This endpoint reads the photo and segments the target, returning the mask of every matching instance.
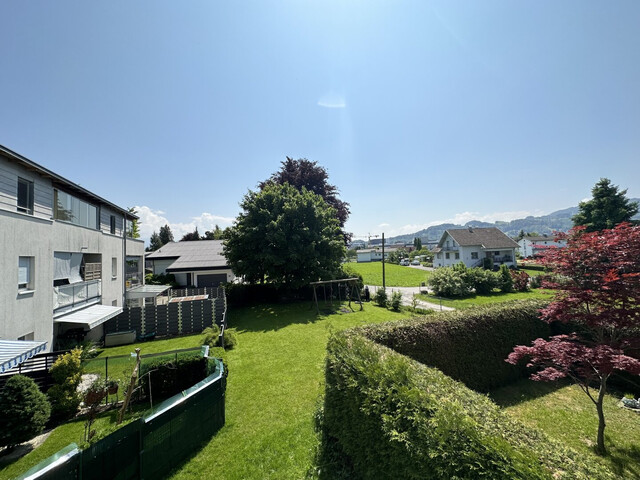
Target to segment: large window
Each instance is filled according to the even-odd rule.
[[[97,207],[62,191],[55,190],[54,193],[55,200],[54,217],[55,219],[94,229],[98,229],[98,211]]]
[[[471,259],[478,259],[478,252],[471,252]]]
[[[17,211],[33,215],[34,203],[34,186],[33,182],[18,177],[17,192]]]
[[[18,290],[34,290],[34,284],[33,263],[34,257],[24,257],[20,256],[18,260]]]

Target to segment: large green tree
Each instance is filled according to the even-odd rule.
[[[299,190],[286,183],[265,185],[259,192],[248,191],[240,204],[242,211],[229,229],[225,230],[224,253],[235,274],[252,283],[269,282],[284,288],[297,288],[316,280],[332,278],[338,270],[344,254],[344,241],[335,210],[326,203],[323,198],[303,188]]]
[[[606,178],[601,178],[599,182],[592,188],[592,199],[579,203],[579,212],[572,219],[575,226],[584,226],[588,232],[600,231],[606,229],[610,229],[623,222],[627,221],[631,221],[632,217],[638,213],[638,203],[630,201],[626,196],[627,190],[618,191],[618,186],[612,184],[610,180]]]
[[[328,174],[327,170],[316,162],[303,158],[295,160],[287,156],[285,161],[281,162],[281,167],[279,171],[275,173],[267,180],[259,184],[259,188],[263,189],[267,186],[273,184],[283,184],[287,183],[293,186],[300,191],[304,188],[322,197],[328,205],[334,208],[340,227],[343,231],[345,242],[347,245],[351,240],[352,234],[344,231],[344,226],[350,214],[349,204],[343,201],[338,198],[339,193],[337,187],[328,182]]]

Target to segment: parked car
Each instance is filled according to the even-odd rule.
[[[400,265],[403,266],[409,266],[409,260],[407,259],[403,259],[400,261]]]
[[[411,265],[417,266],[421,265],[420,261],[418,260],[413,260],[411,263]]]

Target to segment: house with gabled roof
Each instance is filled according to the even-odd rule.
[[[518,241],[520,255],[524,258],[533,257],[540,254],[544,251],[550,248],[562,248],[566,246],[566,239],[560,239],[547,235],[540,236],[526,236]]]
[[[452,266],[462,262],[468,267],[476,267],[483,266],[487,257],[495,267],[504,264],[508,266],[516,266],[516,251],[518,244],[496,227],[481,228],[470,227],[461,229],[449,229],[444,232],[437,246],[434,250],[434,255],[433,267],[439,267]]]
[[[222,240],[201,240],[197,241],[191,241],[171,242],[164,245],[159,249],[147,255],[146,261],[155,275],[173,274],[178,284],[185,287],[216,287],[221,283],[232,282],[235,277],[224,256]]]

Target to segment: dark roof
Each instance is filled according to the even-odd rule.
[[[518,244],[496,227],[484,228],[474,228],[471,227],[462,229],[450,229],[446,230],[437,246],[442,248],[445,237],[447,233],[461,246],[481,246],[486,249],[501,248],[517,248]]]
[[[54,187],[59,186],[82,197],[90,199],[100,204],[102,204],[122,213],[129,219],[139,219],[136,215],[129,213],[127,209],[118,206],[110,202],[77,184],[53,172],[25,157],[1,145],[0,146],[0,153],[11,161],[18,163],[29,170],[34,171],[43,177],[51,179]]]
[[[158,249],[145,257],[150,260],[167,259],[177,259],[167,269],[167,271],[179,271],[200,270],[208,268],[212,269],[227,268],[227,261],[223,254],[223,240],[202,240],[198,241],[171,242]]]

